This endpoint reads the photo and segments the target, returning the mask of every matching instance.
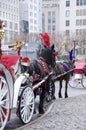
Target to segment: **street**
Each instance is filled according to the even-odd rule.
[[[22,126],[23,126],[20,120],[16,115],[15,112],[17,111],[14,110],[12,111],[11,120],[8,122],[7,123],[5,130],[10,130],[18,128]],[[74,97],[75,96],[82,95],[86,94],[86,89],[82,88],[84,87],[80,88],[76,87],[78,88],[71,88],[69,85],[68,92],[69,97]],[[56,88],[55,95],[58,100],[58,92],[59,84],[57,81],[55,84]],[[35,114],[34,114],[32,119],[30,123],[35,121],[33,120],[37,120],[39,118],[39,114],[37,113]],[[39,97],[37,97],[36,102],[36,109],[37,109]],[[64,97],[64,85],[62,91],[63,99]]]

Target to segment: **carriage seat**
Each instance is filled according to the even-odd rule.
[[[18,64],[19,62],[20,56],[16,55],[12,55],[8,54],[6,55],[2,55],[0,62],[3,63],[12,74],[13,78],[14,76],[13,75],[15,74],[18,68]],[[3,73],[1,69],[0,71],[1,75]]]
[[[85,60],[81,60],[76,62],[75,63],[74,73],[81,74],[83,74],[85,69],[86,69],[86,64]]]

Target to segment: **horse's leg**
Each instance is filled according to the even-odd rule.
[[[36,91],[34,91],[34,96],[36,99]],[[34,107],[34,115],[36,113],[36,109]]]
[[[46,90],[44,85],[42,88],[42,91],[40,95],[40,96],[39,109],[39,114],[43,114],[44,112],[43,106],[44,102],[45,94]]]
[[[59,98],[62,98],[61,89],[62,91],[62,80],[60,80],[59,83],[59,93],[58,94]]]
[[[68,89],[68,80],[66,80],[65,85],[65,98],[69,97],[68,96],[68,91],[67,93]]]

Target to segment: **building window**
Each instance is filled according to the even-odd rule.
[[[12,22],[9,22],[9,28],[12,29]]]
[[[79,10],[76,10],[76,16],[79,16],[80,15]]]
[[[86,5],[86,0],[76,0],[76,5],[78,6],[82,6]]]
[[[84,1],[80,0],[80,4],[82,7],[83,3],[82,2]]]
[[[76,22],[76,26],[83,26],[81,25],[85,26],[86,24],[86,19],[77,19]]]
[[[76,16],[86,16],[86,9],[82,9],[80,10],[76,10]]]
[[[76,26],[79,26],[80,24],[79,20],[76,20]]]
[[[51,26],[49,24],[48,26],[48,30],[50,33],[51,29]]]
[[[55,31],[55,25],[52,26],[52,31]]]
[[[48,23],[51,23],[51,12],[48,12]]]
[[[68,0],[66,2],[66,7],[69,7],[70,5],[70,1]]]
[[[66,17],[69,17],[70,15],[70,11],[68,10],[66,10]]]
[[[15,23],[15,30],[18,30],[18,25],[19,24]]]
[[[86,5],[86,0],[84,0],[84,5]]]
[[[4,26],[7,27],[7,21],[2,21],[4,22]]]
[[[66,26],[69,26],[70,25],[70,21],[68,20],[66,20]]]
[[[76,35],[79,35],[79,29],[76,29]]]
[[[52,23],[55,23],[55,12],[52,12]]]
[[[86,25],[86,19],[83,19],[83,25]]]
[[[66,35],[70,36],[68,35],[70,35],[70,31],[68,30],[66,30]]]
[[[46,15],[42,14],[42,31],[45,32],[45,16]]]

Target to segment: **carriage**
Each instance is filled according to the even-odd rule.
[[[19,65],[19,63],[20,57],[16,55],[2,55],[2,57],[0,61],[0,130],[3,130],[8,120],[10,120],[11,114],[11,110],[15,108],[17,109],[19,115],[18,115],[21,120],[24,124],[28,123],[32,117],[34,110],[34,94],[32,88],[31,89],[32,85],[30,79],[28,77],[30,76],[28,75],[21,75],[19,79],[16,78],[18,77],[14,77],[20,75],[18,74],[16,69]],[[28,85],[29,86],[22,85],[28,78]],[[15,69],[15,74],[14,72]]]
[[[71,87],[78,88],[85,88],[86,90],[86,60],[85,59],[81,60],[83,59],[79,60],[78,59],[75,63],[74,74],[70,79],[69,84]]]

